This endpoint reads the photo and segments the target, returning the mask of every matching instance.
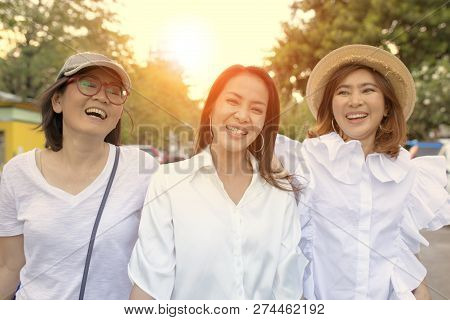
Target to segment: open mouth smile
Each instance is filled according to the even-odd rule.
[[[234,135],[240,136],[244,136],[248,134],[248,131],[242,128],[234,127],[236,126],[226,125],[226,127],[227,131]]]
[[[368,115],[369,114],[364,112],[360,112],[354,113],[356,112],[350,112],[352,113],[348,113],[345,115],[346,119],[351,120],[365,119]]]
[[[90,116],[91,117],[100,118],[98,119],[104,120],[107,118],[107,114],[104,110],[97,108],[90,107],[85,110],[86,115]]]

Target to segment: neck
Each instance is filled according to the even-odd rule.
[[[369,153],[370,154],[374,152],[374,143],[375,145],[374,139],[368,138],[366,139],[360,140],[365,157],[367,157]]]
[[[233,176],[245,174],[252,173],[252,167],[247,156],[247,150],[238,151],[234,152],[228,151],[216,144],[211,144],[211,152],[214,164],[219,175],[219,176],[228,175],[233,175]]]
[[[58,152],[60,156],[61,161],[71,168],[90,168],[94,167],[98,164],[104,162],[107,157],[109,152],[109,148],[107,143],[100,139],[96,139],[91,136],[89,137],[81,136],[63,135],[63,148]]]
[[[374,152],[375,142],[375,137],[373,136],[368,137],[363,139],[357,139],[360,141],[365,157],[370,154]],[[344,141],[355,140],[350,138],[344,134],[341,135],[341,136]]]

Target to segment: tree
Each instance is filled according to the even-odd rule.
[[[285,101],[294,93],[305,94],[306,83],[312,69],[323,56],[334,49],[346,44],[361,43],[382,47],[398,55],[417,78],[423,73],[415,72],[426,66],[427,70],[443,69],[442,61],[448,61],[448,46],[449,30],[446,26],[450,18],[447,2],[436,0],[425,1],[421,0],[410,1],[394,0],[390,1],[374,0],[362,0],[358,1],[340,0],[329,1],[323,0],[305,0],[292,3],[293,21],[283,24],[284,36],[273,49],[274,54],[269,60],[270,66]],[[448,124],[449,104],[448,96],[441,94],[439,85],[429,83],[418,87],[418,100],[415,111],[419,114],[433,114],[426,123],[419,123],[423,117],[413,116],[411,122],[413,137],[425,137],[440,124]],[[442,96],[442,101],[438,104],[425,104],[425,86],[429,96]],[[441,80],[448,81],[448,68],[445,73]],[[439,81],[430,77],[429,82]]]
[[[114,31],[112,27],[116,21],[115,13],[109,10],[104,2],[100,0],[38,0],[34,1],[24,0],[4,0],[0,6],[0,40],[5,44],[3,53],[4,57],[0,59],[0,89],[27,98],[35,98],[43,88],[53,81],[64,61],[71,54],[81,51],[95,51],[114,57],[127,65],[132,61],[132,52],[126,47],[129,37]]]
[[[450,125],[450,111],[449,107],[450,97],[450,68],[449,57],[447,56],[430,65],[424,63],[412,72],[416,82],[418,103],[409,122],[409,136],[423,140],[430,138],[436,137],[439,124]]]
[[[142,144],[151,144],[165,150],[169,149],[169,138],[172,132],[181,144],[194,140],[194,130],[200,117],[200,110],[198,106],[198,101],[191,100],[188,95],[188,87],[183,80],[183,71],[176,63],[159,58],[148,60],[147,66],[142,67],[134,66],[135,71],[132,75],[133,87],[132,94],[126,106],[131,118],[125,118],[123,139],[125,143]]]
[[[131,119],[125,115],[123,119],[122,136],[122,143],[153,144],[158,147],[167,148],[169,129],[182,131],[181,142],[193,138],[192,125],[197,121],[199,113],[196,102],[188,98],[188,87],[183,83],[182,70],[173,63],[160,59],[154,59],[143,66],[135,64],[132,51],[128,47],[129,36],[121,34],[117,31],[118,22],[115,13],[108,8],[113,0],[106,1],[102,0],[5,0],[0,3],[0,41],[3,45],[0,52],[0,90],[16,94],[26,98],[35,98],[46,87],[53,82],[59,70],[68,56],[77,52],[94,51],[112,57],[123,65],[130,75],[134,87],[124,109],[133,117],[134,131]]]

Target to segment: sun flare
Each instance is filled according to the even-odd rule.
[[[167,33],[166,43],[167,45],[167,53],[169,57],[179,63],[187,72],[191,72],[203,67],[211,58],[213,47],[211,37],[207,30],[207,27],[198,23],[191,21],[186,21],[184,22],[177,22],[170,27]]]

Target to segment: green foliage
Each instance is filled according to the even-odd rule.
[[[449,105],[450,99],[450,66],[449,57],[447,56],[430,65],[425,63],[414,70],[413,75],[416,81],[417,93],[417,99],[416,108],[409,122],[409,135],[415,138],[423,140],[434,137],[438,134],[437,129],[439,124],[450,125],[450,109]]]
[[[122,142],[129,144],[151,144],[166,149],[170,130],[181,132],[181,142],[192,139],[193,131],[191,127],[199,117],[199,110],[196,102],[189,99],[188,88],[183,82],[181,69],[174,64],[160,59],[149,61],[146,66],[137,66],[133,59],[133,53],[129,48],[129,37],[114,30],[117,25],[116,15],[108,7],[112,0],[46,0],[5,0],[0,3],[0,42],[7,45],[0,49],[0,90],[12,93],[27,98],[35,98],[53,81],[67,57],[77,52],[90,51],[102,53],[113,58],[121,63],[129,73],[133,84],[133,89],[125,107],[132,120],[125,114],[123,118]]]
[[[299,103],[295,99],[291,99],[288,101],[283,101],[283,98],[281,101],[281,106],[280,127],[279,132],[284,135],[296,140],[302,141],[307,135],[308,130],[314,125],[314,119],[312,115],[309,110],[305,100]]]
[[[128,36],[119,34],[106,26],[116,23],[115,14],[109,10],[102,0],[65,0],[51,1],[5,0],[0,7],[0,40],[4,43],[8,43],[9,47],[1,49],[8,50],[5,57],[0,59],[0,89],[23,97],[34,98],[53,80],[67,56],[79,51],[94,51],[114,57],[127,65],[131,62],[132,52],[127,48]]]
[[[139,144],[151,144],[163,149],[168,149],[169,137],[169,132],[173,131],[182,142],[193,139],[193,127],[196,127],[197,122],[200,117],[200,109],[196,106],[199,104],[188,97],[188,86],[183,82],[182,71],[175,63],[159,59],[148,61],[147,67],[135,67],[135,71],[132,75],[134,86],[131,96],[126,106],[133,120],[134,128],[131,124],[130,118],[126,120],[124,141],[128,143]]]
[[[446,68],[439,80],[430,77],[426,84],[418,85],[418,100],[415,113],[409,123],[411,127],[411,137],[424,138],[440,124],[450,125],[448,116],[450,101],[447,94],[441,94],[444,83],[441,79],[448,79],[448,48],[450,12],[446,1],[438,0],[417,0],[411,1],[393,0],[389,1],[377,0],[361,0],[357,1],[341,0],[303,0],[292,3],[293,21],[283,24],[284,36],[273,49],[274,55],[269,59],[270,67],[274,74],[284,101],[289,101],[293,91],[304,95],[309,74],[318,61],[330,51],[346,44],[360,43],[383,47],[388,50],[398,48],[398,56],[412,72],[418,83],[423,80],[420,71],[426,65],[429,71],[442,67]],[[424,105],[425,92],[430,96],[436,97],[440,96],[442,100]],[[292,119],[281,118],[283,123]],[[303,119],[297,119],[298,123],[302,123]]]

